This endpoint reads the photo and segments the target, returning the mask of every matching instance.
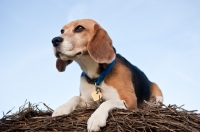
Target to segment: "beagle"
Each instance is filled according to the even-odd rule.
[[[163,102],[163,98],[162,93],[158,85],[150,81],[142,71],[132,64],[122,56],[116,53],[116,51],[112,44],[112,40],[104,29],[96,22],[92,20],[88,19],[79,20],[73,21],[66,25],[61,29],[61,35],[52,39],[54,53],[57,58],[56,65],[57,69],[61,72],[65,71],[66,66],[75,61],[78,63],[83,71],[80,81],[80,96],[76,96],[69,100],[69,101],[58,108],[53,112],[52,117],[69,114],[78,107],[89,106],[99,103],[100,105],[88,120],[87,125],[88,131],[99,131],[101,127],[106,125],[106,120],[108,116],[108,112],[112,109],[115,108],[133,110],[137,108],[144,100],[148,101],[152,98],[155,98],[157,102]]]

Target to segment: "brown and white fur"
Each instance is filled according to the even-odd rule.
[[[76,61],[80,66],[82,70],[86,73],[88,77],[93,78],[98,78],[103,69],[116,58],[116,62],[110,73],[106,77],[100,86],[102,90],[103,99],[104,101],[96,110],[91,116],[88,120],[87,125],[87,129],[90,131],[99,131],[101,127],[106,125],[106,119],[107,119],[109,110],[114,108],[127,109],[132,110],[137,108],[141,101],[145,100],[149,101],[150,98],[155,98],[157,102],[162,102],[163,98],[162,93],[157,84],[150,82],[142,71],[141,71],[136,67],[131,65],[126,59],[119,55],[115,53],[115,50],[112,44],[112,41],[105,30],[96,22],[87,18],[82,20],[73,21],[63,27],[61,31],[61,35],[53,39],[52,41],[54,48],[54,52],[57,58],[56,67],[61,72],[65,70],[65,67],[73,61]],[[80,96],[76,96],[71,99],[66,103],[61,106],[54,111],[52,115],[53,117],[62,115],[69,114],[78,107],[89,106],[95,103],[92,98],[91,93],[95,90],[95,86],[91,84],[86,81],[85,77],[82,76],[80,82]],[[137,74],[143,78],[133,77]],[[142,88],[144,84],[146,88]]]

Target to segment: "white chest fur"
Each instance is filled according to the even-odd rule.
[[[89,102],[93,101],[91,94],[94,90],[95,92],[95,86],[93,84],[89,84],[84,77],[81,77],[81,81],[80,86],[81,97],[87,102]],[[119,95],[116,89],[111,86],[106,85],[104,81],[103,81],[100,86],[103,97],[102,96],[103,100],[107,100],[120,99],[119,96]]]

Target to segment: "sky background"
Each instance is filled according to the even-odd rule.
[[[134,65],[140,68],[148,77],[152,81],[157,83],[160,87],[164,95],[164,102],[166,105],[170,104],[185,105],[184,108],[190,110],[200,110],[200,15],[200,0],[141,0],[137,1],[133,0],[126,1],[114,0],[89,0],[85,1],[77,0],[70,1],[62,0],[1,0],[0,3],[0,89],[0,118],[3,116],[2,111],[7,112],[14,107],[13,113],[17,111],[19,107],[23,105],[26,99],[32,103],[44,102],[50,107],[54,109],[66,102],[73,96],[79,95],[79,82],[81,71],[80,67],[74,62],[66,68],[65,73],[59,73],[55,66],[56,59],[53,53],[51,40],[60,34],[60,29],[69,22],[78,19],[90,18],[98,22],[109,34],[117,51],[126,58]]]

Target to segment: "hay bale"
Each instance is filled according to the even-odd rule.
[[[109,132],[113,132],[122,131],[129,132],[127,131],[134,132],[132,131],[140,132],[144,131],[151,132],[164,132],[168,131],[175,132],[200,132],[200,114],[196,113],[196,111],[188,111],[179,106],[173,105],[165,106],[163,103],[159,106],[152,105],[151,103],[144,102],[141,108],[133,111],[128,110],[114,109],[110,111],[106,126],[102,128],[102,131]],[[48,110],[42,110],[38,108],[38,105],[28,102],[19,109],[19,112],[11,115],[5,115],[0,121],[0,131],[8,131],[6,132],[15,131],[65,131],[87,131],[87,121],[91,114],[95,111],[96,107],[90,108],[84,108],[78,109],[69,115],[66,115],[52,118],[51,116],[52,112],[51,108],[44,104]]]

